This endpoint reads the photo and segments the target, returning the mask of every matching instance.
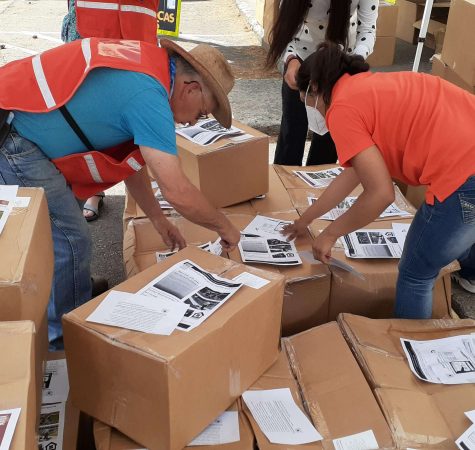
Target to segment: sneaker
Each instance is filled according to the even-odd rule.
[[[465,290],[471,293],[475,293],[475,280],[471,280],[464,278],[459,275],[460,274],[456,272],[451,274],[451,276],[452,280],[456,282]]]

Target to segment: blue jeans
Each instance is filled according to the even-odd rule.
[[[34,143],[21,137],[16,132],[11,132],[0,149],[0,184],[18,185],[25,187],[44,187],[48,205],[54,246],[54,274],[48,309],[48,325],[50,349],[59,350],[63,348],[62,329],[61,321],[62,315],[81,305],[90,299],[92,291],[90,270],[91,250],[91,242],[89,230],[80,208],[72,192],[63,176],[54,165]]]
[[[433,206],[424,203],[417,212],[408,233],[399,266],[399,275],[397,283],[396,296],[395,316],[399,318],[414,319],[426,319],[431,317],[432,311],[432,289],[439,270],[454,260],[458,259],[462,268],[460,275],[469,279],[475,279],[475,176],[472,176],[457,190],[441,203],[436,198]]]

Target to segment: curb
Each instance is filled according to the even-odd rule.
[[[264,32],[263,28],[260,24],[255,17],[255,13],[249,5],[245,0],[234,0],[237,7],[248,23],[251,28],[262,42],[264,36]]]

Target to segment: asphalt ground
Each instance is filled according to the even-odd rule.
[[[253,16],[255,0],[183,0],[179,43],[188,49],[202,42],[214,45],[223,52],[231,64],[236,75],[236,82],[230,98],[235,118],[270,135],[273,143],[279,130],[281,113],[281,76],[276,72],[266,72],[263,67],[266,52],[261,43],[259,27]],[[67,0],[0,0],[0,65],[53,47],[61,44],[60,35],[61,21],[67,9]],[[92,268],[93,273],[107,278],[111,287],[124,280],[122,256],[122,214],[124,202],[124,188],[122,183],[108,191],[99,220],[89,223],[94,245]],[[394,65],[373,70],[388,71],[411,70],[416,47],[398,40]],[[453,309],[461,317],[475,318],[475,296],[453,285]],[[424,47],[419,71],[431,72],[430,58],[434,52]],[[269,161],[273,160],[275,144],[271,144]]]

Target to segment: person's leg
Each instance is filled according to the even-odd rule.
[[[91,298],[91,279],[90,272],[91,246],[89,230],[74,195],[67,185],[63,176],[34,143],[22,138],[15,133],[11,133],[0,150],[0,184],[17,184],[21,186],[44,188],[48,204],[54,247],[54,273],[53,282],[48,309],[48,324],[50,345],[50,349],[59,349],[63,348],[61,319],[62,315],[81,305]]]
[[[330,164],[334,164],[337,160],[337,156],[336,147],[331,136],[329,132],[321,136],[316,133],[313,133],[310,147],[309,152],[306,163],[307,166],[311,165]]]
[[[418,211],[410,227],[399,266],[399,275],[397,283],[395,316],[399,318],[420,319],[430,318],[432,313],[432,289],[436,278],[441,268],[464,255],[475,243],[475,214],[465,214],[471,209],[475,208],[475,202],[471,204],[460,200],[465,195],[475,194],[475,177],[472,177],[458,190],[443,202],[435,200],[435,204],[431,206],[424,203]]]
[[[101,208],[103,205],[103,200],[105,196],[105,192],[101,192],[87,199],[83,204],[82,208],[84,217],[88,222],[93,221],[99,218]]]
[[[274,160],[274,164],[301,166],[308,129],[308,125],[306,111],[304,104],[300,99],[300,95],[298,91],[290,89],[284,80],[282,87],[282,115],[281,124]]]

